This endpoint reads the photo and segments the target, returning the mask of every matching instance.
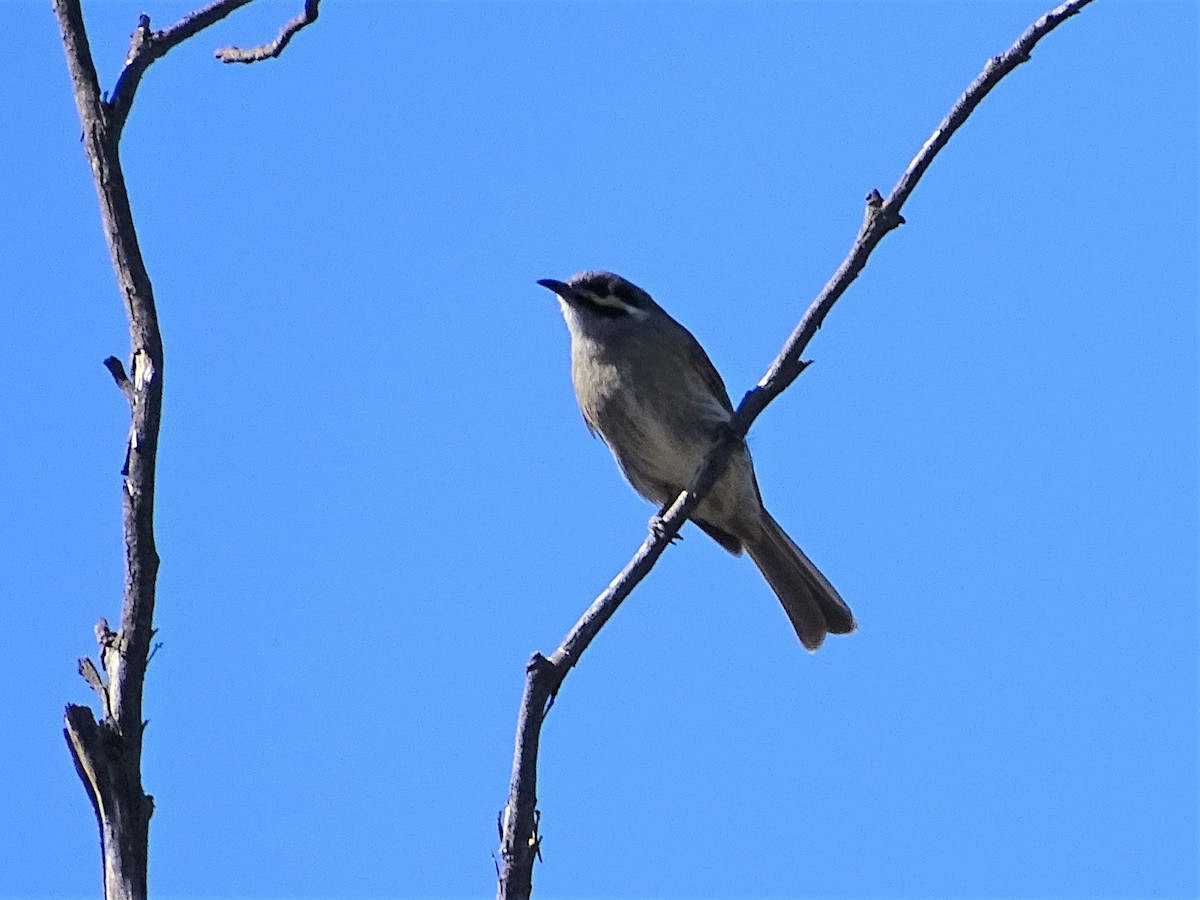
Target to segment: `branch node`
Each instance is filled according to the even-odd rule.
[[[866,206],[863,219],[858,238],[858,243],[865,243],[876,229],[878,232],[875,241],[887,233],[905,222],[904,218],[899,214],[899,206],[884,199],[877,189],[872,189],[866,198]]]

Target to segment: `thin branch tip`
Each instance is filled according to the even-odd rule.
[[[319,15],[319,0],[306,0],[304,10],[284,25],[275,40],[252,48],[244,49],[234,46],[218,48],[213,55],[222,62],[227,64],[236,63],[249,64],[279,57],[295,35],[301,30],[316,21]]]

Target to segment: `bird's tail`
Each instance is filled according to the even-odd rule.
[[[744,540],[746,550],[778,597],[802,644],[811,652],[819,648],[827,633],[843,634],[856,630],[856,624],[852,612],[831,584],[771,516],[764,509],[761,533],[752,540]]]

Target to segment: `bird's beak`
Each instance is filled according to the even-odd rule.
[[[538,282],[542,287],[551,289],[555,293],[560,296],[571,293],[571,289],[562,282],[553,280],[553,278],[539,278]]]
[[[553,292],[564,300],[569,302],[575,298],[576,294],[575,290],[565,283],[552,279],[540,279],[537,283]]]

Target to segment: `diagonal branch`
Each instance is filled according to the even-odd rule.
[[[537,758],[542,723],[566,676],[607,621],[656,562],[692,512],[715,483],[757,416],[797,378],[807,364],[800,357],[829,312],[864,267],[870,255],[888,233],[905,222],[899,212],[936,156],[996,83],[1027,60],[1038,41],[1093,0],[1070,0],[1039,18],[1002,56],[992,57],[914,158],[886,201],[874,189],[868,197],[864,220],[850,252],[809,308],[758,385],[745,395],[721,439],[714,446],[689,487],[673,502],[633,557],[592,604],[549,658],[536,653],[529,662],[519,714],[509,798],[502,814],[501,869],[497,895],[504,900],[529,897],[532,889],[532,869],[540,847],[536,792]]]
[[[320,0],[306,0],[304,10],[285,24],[274,41],[253,48],[243,49],[234,46],[218,49],[215,53],[216,57],[225,63],[241,63],[248,64],[279,56],[287,46],[296,33],[317,20]]]
[[[189,38],[224,18],[240,7],[248,4],[252,0],[217,0],[206,7],[188,15],[170,27],[156,32],[151,30],[149,17],[144,14],[140,16],[138,25],[131,36],[131,42],[124,66],[117,80],[107,105],[110,116],[110,124],[115,133],[114,140],[118,140],[129,113],[142,76],[152,63]]]

